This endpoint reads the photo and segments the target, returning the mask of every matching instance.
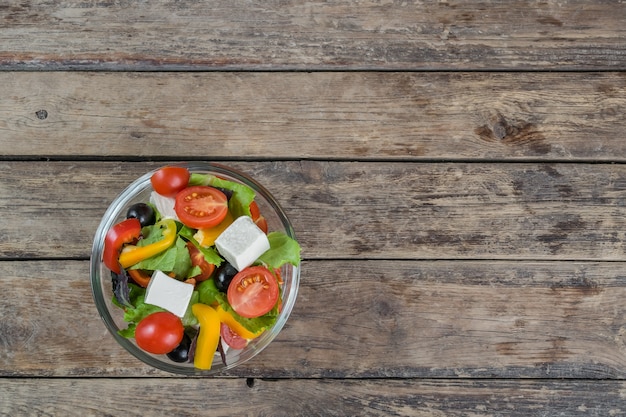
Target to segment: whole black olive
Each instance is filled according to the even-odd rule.
[[[218,290],[222,292],[227,292],[229,286],[234,276],[238,273],[237,269],[227,262],[223,262],[217,269],[214,274],[214,279],[215,285]]]
[[[143,203],[136,203],[129,208],[126,215],[126,218],[136,218],[140,223],[142,227],[155,224],[156,219],[156,215],[154,209],[150,205]]]
[[[188,361],[191,344],[191,338],[184,332],[183,337],[180,343],[175,349],[168,353],[167,352],[167,357],[171,360],[178,363],[182,363]]]

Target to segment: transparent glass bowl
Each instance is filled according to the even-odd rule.
[[[91,256],[90,273],[92,292],[97,309],[110,333],[124,349],[146,364],[167,372],[189,375],[210,375],[238,366],[259,354],[279,333],[285,324],[294,306],[299,286],[300,268],[289,264],[283,266],[281,272],[284,283],[282,287],[283,305],[275,325],[253,340],[242,350],[228,349],[226,353],[226,365],[218,353],[214,357],[213,364],[210,370],[198,370],[190,363],[177,363],[168,359],[166,355],[156,355],[145,352],[136,345],[135,340],[122,337],[116,332],[127,327],[127,323],[123,319],[123,311],[112,303],[113,294],[112,290],[111,273],[102,261],[103,245],[107,231],[115,224],[123,220],[129,207],[138,202],[148,202],[152,188],[150,179],[155,170],[138,178],[116,197],[106,211],[96,231]],[[266,218],[269,231],[281,231],[295,240],[294,230],[289,220],[280,206],[267,189],[250,177],[236,170],[218,164],[197,162],[175,165],[185,167],[191,172],[213,174],[222,178],[242,183],[252,188],[256,193],[256,201],[262,214]]]

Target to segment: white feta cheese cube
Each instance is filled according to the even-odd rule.
[[[254,222],[249,216],[242,216],[237,219],[216,238],[215,243],[218,252],[234,267],[240,271],[253,263],[256,259],[270,248],[269,240],[266,235]]]
[[[150,201],[156,208],[161,215],[162,219],[173,219],[179,221],[178,217],[175,210],[175,199],[169,197],[163,196],[159,194],[152,190],[150,198]]]
[[[183,317],[186,311],[192,296],[194,285],[182,282],[170,277],[161,271],[154,271],[151,279],[146,290],[145,298],[145,302],[160,307],[169,311],[179,317]]]

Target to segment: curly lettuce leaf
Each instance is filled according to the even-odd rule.
[[[264,253],[259,257],[258,261],[270,269],[276,269],[287,263],[298,266],[300,262],[300,257],[301,249],[299,245],[295,240],[281,232],[274,231],[269,233],[267,236],[270,244],[270,249]]]
[[[136,323],[130,323],[126,329],[119,329],[117,333],[121,336],[127,338],[134,338],[135,336]]]

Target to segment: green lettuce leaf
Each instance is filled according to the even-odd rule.
[[[183,225],[179,232],[179,236],[190,242],[203,254],[205,259],[207,262],[216,266],[220,266],[223,260],[218,253],[214,247],[207,248],[200,245],[194,237],[196,230]]]
[[[199,324],[198,320],[193,313],[191,308],[193,304],[198,303],[199,299],[199,292],[194,290],[186,311],[184,315],[181,319],[184,327],[194,326]]]
[[[193,266],[187,273],[187,274],[186,278],[188,279],[200,274],[203,272],[201,268],[198,266]]]
[[[151,314],[156,312],[165,311],[163,308],[150,304],[145,303],[145,290],[144,293],[136,300],[134,308],[127,308],[124,313],[124,320],[129,323],[137,323],[147,316]]]
[[[173,246],[161,253],[150,258],[141,261],[130,268],[133,269],[139,269],[151,271],[159,270],[167,273],[172,272],[178,277],[187,277],[188,273],[192,266],[191,259],[184,240],[179,236]]]
[[[134,338],[135,334],[136,324],[134,323],[130,323],[126,329],[119,329],[117,333],[121,336],[127,338]]]
[[[275,232],[271,232],[267,235],[270,245],[270,249],[264,253],[259,257],[258,261],[268,267],[270,270],[278,268],[287,263],[298,266],[300,262],[300,255],[301,249],[298,242],[281,232]]]
[[[185,242],[182,238],[178,237],[175,244],[176,251],[176,255],[174,267],[171,271],[178,277],[186,277],[188,271],[192,268],[192,263],[190,255]]]
[[[196,287],[199,294],[198,301],[204,304],[213,305],[218,302],[217,297],[221,293],[217,288],[213,279],[209,279],[199,283]]]
[[[159,241],[163,239],[163,235],[164,225],[156,223],[158,224],[146,226],[141,229],[142,239],[139,240],[136,245],[139,247],[147,246],[148,245]]]

